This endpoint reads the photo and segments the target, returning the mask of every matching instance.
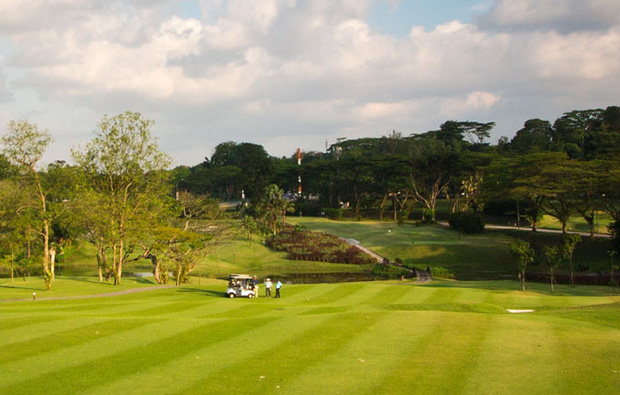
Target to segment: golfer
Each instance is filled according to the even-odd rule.
[[[271,278],[266,278],[264,285],[265,285],[265,296],[266,298],[270,298],[271,296],[271,291],[272,283],[270,279]]]
[[[280,298],[280,290],[282,286],[282,284],[280,280],[278,280],[276,286],[276,291],[275,298]]]

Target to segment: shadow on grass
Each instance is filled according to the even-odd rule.
[[[178,292],[185,293],[191,293],[202,294],[206,296],[215,297],[222,297],[222,298],[226,297],[226,292],[211,290],[211,289],[189,288],[180,288],[176,291]]]
[[[35,291],[39,291],[43,289],[43,287],[23,286],[9,285],[5,284],[1,284],[0,287],[1,288],[18,289],[31,290]]]
[[[66,280],[76,281],[96,284],[110,286],[115,286],[113,280],[108,281],[104,280],[105,281],[99,281],[98,277],[67,276],[57,277]],[[124,281],[130,280],[136,283],[151,285],[158,285],[155,281],[151,279],[138,277],[127,276],[122,278],[126,280]]]

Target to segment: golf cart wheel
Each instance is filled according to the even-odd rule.
[[[229,292],[228,297],[232,299],[233,297],[234,299],[235,295],[234,293],[230,293]]]
[[[251,299],[255,296],[253,294],[249,294],[248,297],[250,299]]]

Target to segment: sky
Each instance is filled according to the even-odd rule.
[[[102,116],[134,111],[155,122],[153,130],[162,150],[172,157],[174,165],[196,165],[211,156],[217,144],[228,141],[260,143],[273,156],[292,156],[298,147],[305,151],[322,151],[339,138],[381,137],[396,130],[406,136],[436,129],[446,120],[496,122],[491,142],[504,135],[511,139],[527,119],[539,118],[553,121],[567,111],[620,105],[620,0],[95,0],[1,0],[0,5],[0,133],[4,134],[10,120],[26,120],[51,133],[54,139],[43,160],[71,160],[70,149],[79,149],[93,138]]]

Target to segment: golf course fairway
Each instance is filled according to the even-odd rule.
[[[30,294],[43,284],[41,278],[11,283],[3,278],[0,288],[0,394],[204,394],[271,393],[304,394],[453,393],[464,394],[617,394],[620,388],[620,296],[613,295],[608,287],[562,287],[553,295],[545,284],[530,284],[527,292],[518,291],[516,281],[473,282],[437,281],[419,285],[413,281],[395,281],[298,285],[284,284],[281,299],[225,299],[225,281],[204,279],[198,284],[133,292],[128,284],[128,292],[97,297],[84,297],[117,290],[111,286],[100,286],[84,278],[62,278],[54,288],[77,291],[56,295],[39,291],[35,302]],[[91,294],[83,295],[86,281],[93,283]],[[511,314],[506,309],[535,310],[529,313]]]

